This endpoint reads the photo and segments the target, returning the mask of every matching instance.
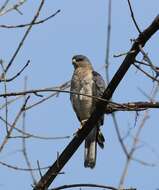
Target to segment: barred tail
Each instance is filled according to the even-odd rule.
[[[93,130],[92,128],[92,130],[86,138],[85,141],[85,145],[84,160],[84,166],[87,167],[94,168],[96,163],[97,147],[97,129],[95,126]]]

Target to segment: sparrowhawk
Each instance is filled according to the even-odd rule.
[[[77,93],[77,94],[70,93],[70,97],[74,111],[75,111],[76,115],[82,126],[84,125],[85,121],[87,121],[91,115],[94,109],[97,99],[86,96],[79,94],[84,94],[95,97],[101,97],[106,87],[105,83],[101,75],[95,71],[94,70],[91,63],[87,57],[83,55],[77,55],[72,58],[72,63],[74,67],[74,71],[71,82],[71,91]],[[98,122],[97,126],[94,127],[86,138],[85,141],[84,162],[84,166],[87,167],[94,168],[95,164],[96,164],[97,144],[102,148],[104,148],[104,138],[101,132],[99,126],[103,125],[104,119],[104,115],[103,115]]]

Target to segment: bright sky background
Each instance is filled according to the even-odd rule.
[[[57,16],[42,24],[34,26],[12,66],[8,75],[9,77],[16,73],[30,59],[31,61],[30,66],[15,80],[8,84],[8,91],[21,91],[24,87],[24,76],[28,76],[28,89],[35,89],[47,87],[57,86],[71,79],[73,68],[71,62],[72,56],[76,54],[83,54],[89,57],[95,69],[105,78],[105,73],[104,69],[106,45],[108,1],[100,0],[79,0],[81,1],[69,0],[65,1],[59,0],[50,1],[46,0],[45,5],[40,15],[41,20],[61,8],[61,12]],[[57,152],[61,153],[70,141],[79,124],[71,106],[68,94],[61,94],[28,111],[26,117],[26,127],[28,132],[43,136],[52,136],[54,137],[70,135],[71,139],[55,140],[47,140],[27,139],[28,155],[32,162],[32,167],[37,167],[37,159],[41,166],[47,166],[53,163],[57,156]],[[96,167],[92,170],[83,168],[83,143],[63,169],[66,174],[57,176],[52,187],[68,184],[77,183],[92,183],[110,185],[117,187],[125,164],[125,156],[118,141],[111,116],[106,116],[103,131],[106,141],[104,150],[98,149],[98,155]],[[156,190],[159,186],[159,157],[150,150],[149,146],[159,153],[158,148],[159,141],[158,110],[150,111],[150,118],[147,122],[141,134],[141,140],[149,144],[140,147],[134,156],[150,163],[156,163],[157,167],[144,166],[136,162],[131,161],[124,187],[135,187],[139,190]],[[111,38],[110,61],[111,65],[110,70],[110,79],[118,68],[124,58],[125,57],[115,58],[112,55],[127,52],[131,46],[131,39],[135,39],[138,35],[137,31],[132,21],[128,5],[126,0],[112,0],[112,17]],[[137,89],[140,88],[149,94],[152,87],[152,81],[144,77],[143,74],[132,67],[118,87],[113,97],[114,101],[118,102],[139,101],[145,101],[148,99]],[[0,189],[6,190],[15,189],[20,189],[27,190],[32,189],[31,185],[32,181],[29,173],[10,169],[0,165]],[[4,29],[0,28],[0,58],[8,63],[24,34],[26,28],[20,29]],[[145,29],[152,21],[158,13],[159,3],[157,0],[146,1],[144,0],[134,0],[132,4],[136,19],[141,29]],[[28,0],[20,10],[24,13],[22,16],[14,11],[5,15],[0,17],[0,24],[20,24],[30,22],[34,15],[40,1],[36,0]],[[20,167],[26,167],[23,156],[19,151],[21,148],[21,139],[11,139],[4,149],[0,156],[0,160],[12,165]],[[143,114],[141,113],[138,120],[137,126],[134,126],[135,118],[135,113],[117,113],[118,122],[122,135],[126,134],[129,129],[134,133],[139,125]],[[159,34],[157,32],[147,44],[145,49],[149,54],[154,64],[158,66],[158,57],[159,47],[158,42]],[[22,104],[23,100],[19,100],[9,107],[9,120],[11,124]],[[29,104],[41,99],[32,95]],[[23,120],[19,120],[17,127],[21,128]],[[130,146],[131,138],[125,142]],[[5,132],[4,128],[1,128],[1,135]],[[37,172],[36,179],[38,180],[40,176]],[[0,126],[4,125],[0,120]],[[2,86],[1,90],[5,88]]]

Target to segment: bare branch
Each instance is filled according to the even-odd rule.
[[[0,13],[5,9],[10,0],[6,0],[3,5],[2,5],[0,9]]]
[[[149,78],[153,80],[154,81],[159,82],[159,80],[152,76],[148,73],[146,72],[137,65],[134,63],[133,65],[144,74]]]
[[[140,50],[144,57],[144,60],[148,62],[148,63],[151,68],[156,74],[158,77],[159,71],[158,73],[158,69],[156,69],[156,68],[153,64],[151,60],[147,54],[145,52],[141,46],[139,46]]]
[[[126,156],[128,155],[128,151],[125,145],[120,133],[119,128],[116,117],[115,118],[115,114],[112,114],[112,116],[114,124],[118,139],[122,148],[122,149]]]
[[[33,181],[33,184],[36,184],[36,179],[32,170],[32,166],[27,152],[26,142],[26,138],[22,138],[22,153],[24,157],[24,159],[26,163],[26,165],[27,165],[30,172],[31,177]],[[25,133],[26,127],[26,110],[24,110],[22,116],[22,129]],[[25,77],[24,80],[24,90],[28,89],[27,88],[27,77]],[[26,95],[25,97],[24,95],[24,105],[27,99]]]
[[[12,25],[0,25],[1,28],[13,29],[17,28],[21,28],[26,27],[31,25],[31,23],[26,23],[26,24]],[[60,13],[61,10],[57,10],[57,11],[46,18],[39,21],[37,21],[33,23],[32,24],[32,25],[36,25],[41,24],[56,16],[59,12]]]
[[[135,25],[135,26],[139,33],[141,33],[141,31],[135,19],[134,15],[130,1],[131,0],[128,0],[128,3],[131,14],[132,19]]]
[[[119,190],[116,188],[111,186],[96,184],[72,184],[70,185],[65,185],[57,187],[50,189],[51,190],[58,190],[70,188],[83,187],[92,187],[105,189],[109,190],[107,189],[112,190]],[[137,190],[134,188],[127,188],[125,189],[121,189],[124,190]]]
[[[48,100],[53,97],[58,95],[60,93],[58,92],[54,92],[54,93],[46,97],[41,100],[36,102],[33,104],[26,107],[25,109],[28,110],[46,101],[47,100]],[[64,90],[70,87],[70,81],[68,81],[58,87],[60,90]]]
[[[5,113],[6,127],[6,131],[8,134],[8,124],[7,126],[8,120],[8,99],[9,98],[5,97]],[[7,93],[7,89],[6,78],[6,74],[5,70],[2,59],[0,62],[3,72],[4,84],[4,92]]]
[[[2,16],[11,11],[15,10],[18,11],[21,15],[21,12],[19,11],[19,7],[23,5],[27,0],[18,0],[20,1],[10,7],[6,9],[5,9],[9,1],[7,0],[6,1],[2,7],[1,6],[0,12],[0,16]]]
[[[133,102],[113,104],[112,103],[108,104],[107,110],[107,114],[110,113],[111,113],[115,111],[143,111],[147,109],[154,108],[159,108],[159,102],[145,102],[139,101],[141,102]]]
[[[108,5],[108,17],[107,32],[107,36],[106,47],[106,51],[105,66],[106,78],[107,84],[109,81],[109,61],[110,47],[111,32],[111,15],[112,7],[111,9],[112,5],[111,6],[112,2],[113,1],[109,0]]]
[[[0,82],[5,82],[3,81],[8,82],[10,82],[17,78],[24,70],[25,70],[26,66],[27,68],[30,62],[30,60],[27,61],[27,62],[19,72],[12,77],[8,79],[2,79],[4,78],[4,74],[5,70],[4,70],[2,78],[1,77]]]
[[[37,171],[40,169],[38,168],[34,168],[28,169],[30,168],[24,168],[17,166],[12,165],[4,162],[0,161],[0,164],[6,167],[14,170],[25,171],[31,172],[30,171],[30,170],[33,171]],[[48,166],[44,167],[40,167],[41,170],[45,170],[49,168],[51,166]],[[59,174],[64,174],[62,173],[61,173]]]
[[[32,138],[42,140],[57,140],[68,139],[71,137],[69,136],[62,136],[56,137],[42,136],[33,134],[26,132],[25,132],[22,130],[16,127],[13,128],[13,129],[17,131],[18,132],[24,136],[11,136],[8,138]],[[6,123],[5,119],[3,119],[0,115],[0,120],[1,120],[5,123]],[[12,128],[12,124],[8,123],[8,126]]]

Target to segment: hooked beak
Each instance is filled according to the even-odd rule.
[[[76,59],[72,59],[72,64],[75,65],[76,63]]]

